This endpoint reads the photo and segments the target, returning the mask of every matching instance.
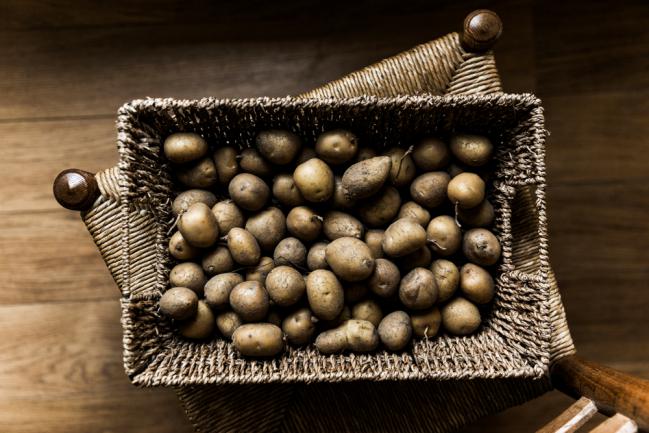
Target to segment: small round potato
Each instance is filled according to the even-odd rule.
[[[205,302],[212,308],[219,310],[226,308],[229,304],[229,300],[230,294],[233,288],[244,281],[242,277],[237,273],[222,273],[213,277],[206,283],[204,291],[205,295]]]
[[[179,181],[188,187],[203,189],[211,187],[217,183],[218,177],[214,161],[209,157],[203,157],[203,158],[193,162],[176,167],[176,175]]]
[[[385,254],[392,257],[401,257],[418,250],[422,247],[426,245],[426,232],[422,226],[416,221],[408,218],[399,219],[393,223],[386,229],[382,245]]]
[[[246,148],[239,155],[240,158],[239,165],[243,172],[250,173],[262,178],[266,177],[272,174],[273,168],[271,164],[254,148]]]
[[[347,333],[346,324],[342,324],[342,325],[319,334],[315,341],[315,345],[319,352],[323,354],[330,354],[339,353],[345,350],[348,344],[347,339]]]
[[[315,323],[317,319],[308,308],[302,308],[288,315],[282,322],[282,329],[289,343],[298,346],[302,346],[310,343],[315,332]]]
[[[469,230],[465,233],[462,246],[463,252],[467,259],[472,262],[481,266],[489,266],[493,265],[499,260],[501,253],[501,246],[497,237],[487,229],[478,228]]]
[[[200,189],[192,189],[181,192],[175,199],[172,204],[172,211],[175,216],[179,215],[187,210],[192,204],[199,202],[203,203],[210,207],[214,206],[217,201],[216,197],[212,192]]]
[[[446,304],[442,309],[442,325],[446,331],[454,335],[462,336],[471,334],[477,330],[481,323],[481,318],[480,313],[477,307],[469,301],[463,298],[459,297]]]
[[[295,134],[289,131],[283,130],[270,130],[260,132],[255,139],[255,143],[258,150],[266,159],[274,164],[283,165],[290,163],[296,157],[302,146],[300,138]]]
[[[240,207],[246,210],[253,211],[257,211],[263,208],[268,200],[270,194],[270,190],[266,184],[261,178],[249,173],[243,173],[235,176],[231,181],[228,187],[229,194],[233,201]]]
[[[370,276],[374,268],[374,260],[371,252],[368,246],[362,241],[356,238],[350,237],[343,237],[335,240],[328,244],[325,251],[325,258],[329,266],[336,275],[343,280],[352,282],[364,280]]]
[[[358,162],[372,158],[376,157],[377,155],[376,151],[371,147],[361,147],[357,152],[356,156],[355,161]]]
[[[391,158],[387,156],[379,156],[356,163],[350,166],[344,173],[342,177],[342,187],[350,201],[366,198],[371,196],[378,192],[382,188],[389,176],[391,167]]]
[[[459,208],[466,209],[475,207],[481,204],[485,197],[485,182],[476,174],[468,172],[463,172],[454,177],[448,184],[447,191],[448,197],[452,204],[456,204]]]
[[[317,158],[318,157],[313,147],[303,147],[301,151],[299,153],[295,161],[295,165],[298,165],[303,163],[313,158]]]
[[[235,227],[244,227],[244,217],[241,211],[235,203],[231,200],[225,200],[217,203],[212,207],[212,212],[215,216],[220,233],[227,234],[229,230]]]
[[[433,209],[443,204],[446,199],[448,184],[449,186],[450,177],[448,173],[440,171],[435,172],[429,172],[419,176],[412,181],[410,188],[411,197],[415,202],[428,209]]]
[[[203,296],[203,289],[207,281],[207,279],[203,270],[198,264],[191,262],[184,262],[186,263],[181,263],[173,267],[170,272],[169,279],[170,285],[176,287],[185,287],[190,289],[200,296]]]
[[[405,311],[396,311],[387,315],[383,318],[378,326],[378,333],[381,341],[388,350],[395,351],[401,350],[410,342],[412,335],[412,327],[410,317]]]
[[[396,294],[399,287],[399,284],[401,277],[399,269],[395,264],[388,260],[380,258],[375,260],[375,267],[373,272],[367,282],[368,286],[373,293],[383,298],[390,298]]]
[[[234,261],[244,266],[251,266],[255,265],[259,262],[261,255],[261,251],[258,243],[254,236],[249,231],[236,227],[230,230],[227,235],[227,245]]]
[[[435,260],[430,268],[434,275],[436,284],[437,284],[439,294],[438,299],[439,302],[445,302],[453,296],[458,288],[460,277],[459,271],[456,265],[451,261],[443,259]]]
[[[252,268],[248,269],[245,277],[246,281],[257,281],[264,285],[267,277],[270,272],[274,269],[274,260],[270,257],[262,257],[257,265]]]
[[[384,254],[383,253],[382,244],[384,237],[385,230],[375,229],[371,229],[366,232],[365,237],[365,242],[369,247],[374,259],[382,258]]]
[[[403,277],[400,284],[399,291],[399,298],[404,306],[413,310],[421,310],[431,308],[438,298],[438,289],[433,274],[430,270],[423,268],[415,268]]]
[[[492,276],[485,269],[471,263],[467,263],[460,269],[460,280],[459,285],[460,289],[466,298],[477,304],[487,304],[493,299],[495,288],[495,284]]]
[[[189,244],[185,239],[181,233],[177,230],[171,237],[169,241],[169,251],[172,256],[178,260],[182,260],[182,261],[195,259],[201,254],[201,250]]]
[[[269,273],[266,279],[266,289],[272,301],[277,305],[281,307],[287,307],[296,304],[302,297],[306,290],[306,284],[303,276],[298,271],[291,267],[287,266],[278,266]]]
[[[196,315],[199,301],[196,293],[191,289],[184,287],[173,287],[165,292],[161,297],[159,302],[160,310],[166,315],[176,320],[184,320],[192,318]]]
[[[339,176],[334,176],[334,192],[331,199],[331,207],[338,209],[347,209],[352,208],[355,203],[355,201],[349,197],[342,183],[342,178]]]
[[[463,163],[473,167],[482,166],[488,163],[493,151],[493,146],[490,140],[486,137],[478,135],[466,134],[459,134],[452,137],[450,141],[450,148],[454,156]]]
[[[250,322],[262,321],[267,315],[269,308],[269,297],[267,292],[263,286],[257,281],[245,281],[235,286],[230,293],[229,299],[230,305],[235,312],[240,316],[243,321]]]
[[[237,151],[234,147],[226,146],[224,147],[219,147],[214,151],[213,156],[219,182],[222,186],[227,186],[233,177],[239,172],[239,168],[237,160]]]
[[[279,242],[284,238],[286,230],[286,219],[282,211],[275,207],[271,207],[249,217],[245,225],[245,229],[249,231],[254,236],[261,248],[265,251],[273,251]]]
[[[341,237],[354,237],[360,239],[363,237],[364,231],[364,226],[358,219],[346,213],[337,211],[329,211],[324,215],[323,224],[323,231],[325,236],[332,241]]]
[[[369,290],[368,285],[364,282],[357,282],[353,283],[347,283],[344,288],[345,296],[345,304],[353,304],[358,302],[362,300],[367,294]]]
[[[256,323],[252,324],[245,324],[238,327],[234,332],[232,336],[232,340],[235,348],[244,356],[257,357],[271,357],[280,353],[284,348],[284,343],[282,330],[278,326],[267,323]]]
[[[386,188],[378,194],[366,200],[359,205],[358,213],[361,219],[367,226],[374,227],[378,227],[383,226],[394,220],[398,212],[401,205],[401,198],[397,189],[391,186]]]
[[[320,242],[313,245],[309,250],[307,256],[307,268],[311,271],[318,269],[328,269],[329,267],[326,262],[325,255],[325,251],[327,244],[323,242]]]
[[[203,301],[198,301],[198,305],[196,315],[192,318],[180,323],[179,328],[180,333],[183,337],[196,340],[208,339],[213,333],[215,325],[215,318],[209,306]]]
[[[460,248],[462,241],[462,234],[460,229],[452,216],[446,215],[441,215],[432,219],[428,225],[427,230],[427,239],[431,249],[437,254],[441,256],[449,256],[455,254]]]
[[[215,243],[219,236],[219,232],[216,218],[209,207],[205,203],[195,203],[185,212],[181,215],[178,224],[178,229],[187,242],[196,247],[202,248],[206,248],[211,246]]]
[[[317,158],[313,158],[297,166],[293,174],[294,181],[298,189],[305,200],[318,203],[327,201],[334,194],[334,177],[333,173],[327,164],[323,161]]]
[[[291,174],[280,174],[275,177],[273,181],[272,193],[279,203],[287,207],[295,207],[301,205],[305,201],[295,183]]]
[[[410,318],[414,335],[425,338],[432,338],[438,334],[441,324],[441,313],[438,307],[434,307],[429,310],[411,313]]]
[[[424,227],[426,227],[432,217],[429,211],[414,201],[410,201],[403,204],[400,209],[397,216],[398,219],[405,218],[410,218],[415,220]]]
[[[307,298],[311,309],[316,316],[323,320],[333,320],[342,312],[344,305],[344,292],[342,286],[333,272],[326,270],[317,270],[310,273],[306,279],[306,288]]]
[[[341,164],[350,160],[355,156],[358,146],[358,141],[356,136],[351,132],[343,130],[334,130],[323,133],[319,136],[315,145],[315,151],[320,158],[330,164]]]
[[[428,268],[431,264],[433,260],[432,253],[430,249],[426,245],[417,250],[404,256],[398,258],[397,261],[399,267],[402,273],[408,273],[413,269],[419,267],[423,267]]]
[[[482,203],[475,207],[470,209],[458,209],[458,218],[461,223],[471,227],[482,228],[490,227],[493,223],[495,218],[495,214],[493,206],[486,198]]]
[[[288,214],[286,220],[286,225],[289,232],[294,236],[303,241],[309,242],[315,240],[320,234],[322,230],[323,218],[316,214],[311,208],[304,206],[300,206],[292,209]]]
[[[351,310],[353,319],[364,320],[368,321],[377,327],[383,318],[383,313],[381,308],[379,304],[373,300],[369,299],[357,303],[353,306]]]
[[[208,152],[208,144],[201,136],[195,133],[181,133],[173,133],[165,139],[163,146],[165,156],[173,163],[182,164],[197,160],[205,156]]]
[[[285,265],[299,268],[300,269],[304,269],[306,265],[306,255],[307,253],[306,248],[302,242],[296,238],[292,237],[288,237],[279,242],[276,248],[275,248],[273,257],[276,266]]]
[[[347,339],[347,348],[355,352],[367,352],[375,350],[378,346],[380,341],[378,333],[375,326],[371,322],[364,320],[350,319],[343,325],[346,329]]]
[[[227,339],[231,339],[233,334],[235,330],[243,324],[243,322],[239,316],[235,312],[231,311],[226,311],[221,313],[216,316],[216,325],[220,333]]]
[[[412,158],[411,155],[401,148],[391,148],[385,155],[391,157],[390,180],[393,185],[397,187],[402,187],[410,184],[416,175],[416,167]]]
[[[234,261],[228,248],[224,246],[218,245],[203,256],[201,264],[203,269],[207,275],[214,275],[226,272],[229,272],[234,269]]]
[[[415,146],[412,155],[415,165],[422,171],[426,172],[444,169],[449,164],[451,155],[448,146],[442,141],[436,138],[430,137],[424,139]]]

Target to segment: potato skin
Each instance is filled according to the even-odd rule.
[[[412,334],[412,329],[410,317],[405,311],[396,311],[385,316],[378,326],[378,333],[381,341],[388,350],[395,351],[401,350],[410,342]]]
[[[327,244],[323,242],[319,242],[311,246],[308,252],[307,257],[307,268],[311,271],[318,269],[328,269],[329,267],[326,261],[325,256],[325,251]]]
[[[242,171],[264,178],[271,175],[273,171],[272,165],[254,148],[245,148],[240,154],[240,158],[239,165]]]
[[[199,189],[190,189],[180,193],[174,200],[172,204],[172,212],[176,216],[186,211],[193,203],[201,202],[210,207],[214,206],[216,204],[217,200],[216,196],[210,191]]]
[[[235,227],[228,232],[227,239],[227,246],[234,260],[241,265],[246,266],[252,266],[257,264],[261,256],[261,250],[254,236],[248,231],[244,229]]]
[[[307,308],[302,308],[288,315],[282,322],[282,329],[289,343],[298,346],[302,346],[308,344],[311,340],[315,332],[315,323],[317,320],[310,310]]]
[[[393,185],[397,187],[402,187],[411,183],[416,174],[416,168],[410,154],[406,154],[406,150],[399,148],[392,148],[385,154],[391,158],[390,180]]]
[[[342,177],[342,186],[347,196],[351,200],[356,200],[366,198],[372,196],[381,189],[388,178],[392,162],[390,157],[386,156],[380,156],[358,162],[350,166],[344,173]]]
[[[410,201],[403,204],[400,209],[397,215],[398,219],[405,218],[410,218],[416,220],[421,226],[426,227],[431,219],[431,215],[429,211],[414,201]]]
[[[160,299],[159,303],[160,309],[164,314],[176,320],[183,320],[193,318],[197,313],[199,299],[196,293],[191,289],[184,287],[173,287],[165,292]]]
[[[206,204],[198,202],[190,206],[188,210],[181,215],[178,224],[178,228],[187,242],[196,247],[205,248],[212,246],[218,238],[219,232],[216,218],[209,207]]]
[[[299,206],[292,209],[287,216],[286,223],[288,231],[294,236],[301,240],[308,242],[315,240],[320,235],[322,228],[322,224],[323,218],[316,214],[311,208],[304,206]]]
[[[493,146],[490,140],[486,137],[478,135],[468,134],[459,134],[452,137],[450,141],[450,148],[454,156],[460,160],[463,163],[473,167],[482,166],[489,162],[491,156],[493,151]]]
[[[305,200],[317,203],[324,202],[331,198],[334,192],[334,177],[333,173],[327,164],[323,161],[317,158],[313,158],[297,166],[293,174],[294,181],[298,189]]]
[[[334,192],[331,198],[331,207],[338,209],[348,209],[352,208],[355,203],[353,199],[349,198],[345,189],[342,183],[342,178],[339,176],[334,176]]]
[[[215,216],[220,233],[227,234],[231,228],[238,227],[243,227],[245,222],[243,214],[236,204],[231,200],[223,200],[213,205],[212,212]]]
[[[477,304],[488,304],[493,298],[495,290],[495,284],[492,276],[485,269],[471,263],[464,264],[460,271],[460,289],[465,297],[469,300]]]
[[[476,174],[468,172],[463,172],[451,179],[447,187],[447,195],[452,204],[456,204],[459,208],[466,209],[478,206],[485,199],[485,182]]]
[[[374,227],[381,227],[393,221],[397,214],[401,205],[401,198],[397,189],[393,187],[387,187],[378,194],[364,201],[359,207],[358,212],[361,219],[367,226]]]
[[[415,202],[428,209],[433,209],[443,204],[446,199],[446,193],[450,178],[449,174],[441,171],[431,172],[419,176],[412,181],[410,188],[411,197]]]
[[[183,236],[178,230],[171,237],[169,241],[169,251],[171,255],[175,258],[179,260],[191,260],[196,258],[200,255],[201,251],[200,249],[193,246],[188,243]]]
[[[386,229],[382,245],[384,253],[389,256],[394,257],[399,257],[404,256],[417,250],[426,245],[426,232],[422,226],[418,224],[415,220],[406,218],[397,220]]]
[[[255,238],[260,246],[265,251],[273,251],[279,242],[284,238],[286,231],[286,219],[282,211],[275,207],[270,207],[249,217],[245,225],[245,229],[249,231]]]
[[[325,236],[331,241],[343,237],[354,237],[360,239],[363,237],[364,227],[360,221],[354,217],[346,213],[337,211],[329,211],[324,215],[323,224],[323,231]]]
[[[202,268],[198,264],[191,262],[185,262],[174,266],[170,272],[169,279],[171,287],[185,287],[190,289],[200,296],[203,296],[203,288],[207,281],[207,279]]]
[[[341,164],[350,160],[355,156],[358,146],[358,138],[352,133],[345,130],[338,129],[325,132],[318,137],[315,146],[315,151],[320,158],[330,164]]]
[[[371,229],[366,232],[364,240],[372,252],[372,256],[376,259],[384,257],[382,246],[385,231],[380,229]]]
[[[288,237],[279,242],[276,248],[275,248],[273,257],[276,266],[285,265],[296,267],[301,269],[305,267],[306,263],[306,255],[307,253],[306,248],[302,242],[296,238],[292,237]]]
[[[274,269],[274,260],[270,257],[262,257],[259,262],[256,266],[248,270],[245,277],[246,281],[257,281],[263,285],[264,285],[268,274]]]
[[[459,297],[446,304],[442,309],[442,325],[446,331],[454,335],[462,336],[471,334],[477,330],[481,323],[481,318],[480,313],[477,307],[469,301],[463,298]]]
[[[238,206],[246,210],[253,211],[257,211],[263,208],[268,200],[270,194],[270,190],[264,181],[259,177],[249,173],[242,173],[235,176],[230,182],[228,188],[229,195]]]
[[[237,328],[243,324],[243,322],[239,316],[235,312],[231,311],[226,311],[221,313],[216,316],[216,325],[218,329],[222,336],[226,338],[231,340],[234,332]]]
[[[275,356],[281,352],[284,348],[283,334],[281,329],[275,325],[267,323],[256,323],[252,324],[245,324],[237,327],[232,336],[232,340],[235,347],[243,356],[258,357],[270,357]]]
[[[424,139],[415,146],[412,155],[415,164],[421,171],[434,171],[442,169],[449,164],[451,156],[448,146],[442,141],[433,137],[429,137]]]
[[[347,348],[355,352],[367,352],[375,350],[379,344],[379,336],[375,326],[371,322],[364,320],[350,319],[343,325],[346,329],[347,339]]]
[[[424,268],[415,268],[402,278],[399,288],[399,298],[403,305],[412,310],[421,310],[430,308],[437,301],[438,295],[438,289],[432,272]]]
[[[206,141],[199,135],[195,133],[185,132],[180,132],[169,135],[165,140],[163,146],[164,153],[168,160],[174,163],[181,164],[197,160],[205,156],[208,151],[208,146]]]
[[[289,266],[278,266],[269,273],[266,279],[266,289],[270,297],[277,306],[286,307],[296,304],[304,294],[306,290],[306,284],[304,278],[300,272]]]
[[[346,326],[343,324],[336,328],[320,333],[315,341],[315,345],[319,352],[323,354],[331,354],[343,352],[347,347],[347,333]]]
[[[324,270],[317,270],[312,272],[307,276],[306,283],[306,288],[307,298],[311,309],[316,316],[323,320],[333,320],[342,312],[344,305],[344,292],[342,286],[332,271]]]
[[[196,314],[194,317],[183,322],[179,326],[180,333],[183,337],[196,340],[206,339],[212,336],[215,325],[215,318],[209,306],[203,301],[198,301],[198,306]]]
[[[493,206],[486,198],[482,203],[475,207],[470,209],[458,209],[458,220],[464,225],[476,228],[485,228],[490,227],[493,223],[495,218],[495,214]]]
[[[352,282],[364,280],[369,277],[374,268],[374,260],[371,252],[368,246],[362,241],[353,237],[343,237],[335,240],[328,244],[325,251],[325,258],[329,266],[335,274],[343,280]]]
[[[411,323],[414,335],[418,337],[429,338],[436,336],[441,326],[442,317],[439,308],[434,307],[429,310],[414,312],[410,314]]]
[[[240,316],[243,321],[250,322],[255,322],[263,320],[267,315],[269,308],[269,297],[267,292],[263,286],[257,281],[245,281],[235,286],[230,293],[229,300],[230,305],[235,312]]]
[[[188,187],[202,189],[208,188],[216,184],[218,180],[218,176],[216,170],[213,160],[209,157],[204,157],[196,161],[177,167],[176,168],[176,176],[181,183]]]
[[[272,191],[273,195],[279,202],[281,204],[287,207],[295,207],[301,205],[305,201],[295,183],[291,174],[280,174],[275,177],[273,181]]]
[[[464,254],[469,261],[481,266],[490,266],[495,264],[499,260],[501,253],[501,246],[499,240],[493,233],[485,229],[480,228],[476,229],[472,229],[466,232],[463,239],[462,249]]]
[[[380,258],[375,260],[375,267],[373,272],[367,282],[368,286],[373,293],[383,298],[390,298],[396,294],[399,287],[399,283],[401,279],[401,275],[398,267],[389,260]]]
[[[460,275],[458,268],[453,262],[443,259],[438,259],[432,263],[430,269],[433,273],[438,289],[439,294],[438,299],[439,302],[444,302],[452,297],[455,293],[459,285]]]
[[[427,268],[431,265],[432,261],[432,255],[431,251],[428,246],[424,246],[417,250],[404,256],[399,257],[396,261],[402,273],[408,273],[413,269],[419,267],[423,267]]]
[[[256,146],[260,153],[269,161],[275,164],[282,165],[288,164],[296,157],[302,146],[302,142],[298,136],[290,131],[282,130],[268,130],[260,132],[256,137],[255,142]]]
[[[218,180],[221,185],[228,185],[231,180],[239,171],[239,166],[237,160],[237,150],[229,146],[219,147],[213,152],[213,158],[217,174]]]
[[[205,301],[211,308],[217,310],[226,308],[229,304],[229,300],[230,294],[233,288],[244,281],[242,276],[237,273],[221,273],[211,278],[206,284],[204,289]]]
[[[441,215],[432,219],[428,225],[426,231],[427,235],[427,239],[433,252],[441,256],[449,256],[455,254],[460,248],[462,241],[462,234],[460,229],[456,223],[454,218],[448,215]]]
[[[228,248],[220,245],[218,245],[203,256],[201,264],[203,269],[207,275],[214,275],[231,271],[234,267],[234,261]]]
[[[353,319],[361,320],[365,320],[371,323],[377,328],[383,317],[382,309],[379,304],[375,301],[371,299],[367,299],[359,302],[354,305],[351,310]]]

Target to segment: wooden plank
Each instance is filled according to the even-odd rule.
[[[637,427],[636,423],[632,420],[620,414],[615,414],[614,416],[608,419],[601,424],[595,428],[591,430],[591,433],[633,433],[637,432]]]
[[[538,430],[537,433],[571,433],[576,431],[582,426],[597,412],[597,408],[593,402],[587,398],[582,397],[575,402],[558,416]]]

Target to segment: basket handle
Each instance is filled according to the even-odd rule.
[[[78,169],[67,169],[58,174],[53,183],[53,194],[58,203],[65,208],[72,210],[82,211],[86,211],[92,208],[93,204],[100,195],[100,190],[94,174],[89,172]]]
[[[464,21],[463,30],[460,39],[461,45],[467,52],[478,53],[485,52],[492,48],[502,34],[503,28],[503,24],[500,18],[495,12],[485,9],[480,9],[474,11],[467,15]]]

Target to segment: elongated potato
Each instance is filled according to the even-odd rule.
[[[228,191],[231,198],[238,206],[246,210],[253,211],[257,211],[263,208],[268,200],[270,194],[270,190],[264,181],[259,177],[249,173],[241,173],[234,177],[229,184]]]
[[[405,311],[396,311],[387,315],[383,318],[378,326],[378,333],[381,341],[388,350],[395,351],[401,350],[410,342],[412,334],[412,327],[410,317]]]
[[[226,247],[221,245],[217,245],[203,256],[201,263],[203,271],[210,276],[226,272],[231,272],[234,268],[235,264],[229,249]]]
[[[203,301],[198,301],[198,305],[196,315],[192,318],[180,323],[179,330],[181,335],[186,338],[197,340],[207,339],[213,335],[215,324],[215,318],[209,306]]]
[[[405,218],[397,220],[386,229],[382,245],[384,253],[389,256],[394,257],[404,256],[417,250],[426,245],[426,230],[413,219]]]
[[[317,319],[308,308],[302,308],[288,315],[282,322],[282,329],[289,343],[298,346],[302,346],[310,343],[315,332],[315,323]]]
[[[178,222],[178,228],[187,242],[196,247],[205,248],[212,246],[218,238],[219,232],[216,218],[209,207],[206,204],[198,202],[191,205],[187,211],[182,214]]]
[[[440,171],[436,172],[430,172],[419,176],[412,181],[410,188],[411,197],[415,202],[428,209],[433,209],[443,204],[447,196],[447,188],[449,184],[450,178],[449,174],[445,172]]]
[[[403,218],[410,218],[415,220],[424,227],[426,227],[430,221],[431,215],[429,211],[414,201],[410,201],[403,204],[399,210],[397,217],[400,219]]]
[[[212,212],[215,216],[220,233],[227,234],[229,230],[235,227],[243,227],[245,222],[243,214],[236,204],[231,200],[224,200],[215,204],[212,208]]]
[[[458,288],[460,277],[459,271],[456,265],[451,261],[443,259],[440,259],[433,262],[430,269],[433,272],[439,293],[438,300],[440,302],[445,302],[453,296]]]
[[[239,171],[239,167],[237,159],[237,151],[234,147],[226,146],[224,147],[219,147],[214,151],[213,156],[219,183],[224,186],[227,186],[231,180]]]
[[[364,280],[369,277],[374,268],[374,260],[371,252],[368,246],[362,241],[356,238],[350,237],[343,237],[335,240],[328,244],[325,251],[325,258],[329,266],[336,275],[343,280],[352,282]]]
[[[451,155],[448,146],[442,141],[436,138],[429,137],[424,139],[415,146],[412,155],[415,165],[421,170],[426,172],[439,170],[444,168],[449,164]]]
[[[432,219],[428,225],[426,231],[429,244],[431,249],[437,254],[441,256],[449,256],[455,254],[460,248],[462,241],[462,234],[460,229],[456,223],[454,218],[448,215],[441,215]]]
[[[315,240],[320,234],[322,230],[323,218],[316,214],[311,208],[304,206],[300,206],[292,209],[288,214],[286,220],[287,229],[292,235],[303,241],[309,242]]]
[[[329,211],[324,215],[323,224],[323,234],[330,240],[334,240],[343,237],[354,237],[359,239],[363,238],[364,230],[363,224],[356,218],[346,213],[337,211]]]
[[[391,158],[387,156],[380,156],[361,161],[350,166],[344,173],[342,177],[342,186],[349,199],[356,200],[366,198],[371,196],[378,192],[382,188],[389,176],[391,165]]]
[[[165,139],[163,146],[163,150],[166,157],[173,163],[182,164],[197,160],[205,156],[208,152],[208,144],[201,136],[195,133],[187,132],[181,132],[172,134]]]
[[[232,335],[232,340],[235,347],[243,356],[258,357],[270,357],[275,356],[281,352],[284,348],[283,334],[281,329],[275,325],[267,323],[252,323],[242,325],[237,328]]]
[[[462,246],[464,254],[469,261],[482,266],[489,266],[493,265],[499,260],[501,253],[501,246],[499,241],[495,235],[488,230],[479,228],[467,231],[464,236]]]
[[[223,273],[214,276],[207,282],[204,289],[205,301],[210,307],[216,310],[221,310],[229,306],[229,300],[230,294],[233,288],[244,281],[242,277],[237,273]]]
[[[192,262],[185,262],[174,266],[170,272],[169,279],[171,286],[178,287],[185,287],[190,289],[200,296],[203,294],[203,289],[207,281],[207,279],[200,265]]]
[[[296,304],[302,297],[306,290],[306,285],[304,277],[294,268],[287,266],[278,266],[269,273],[266,279],[265,287],[270,297],[275,304],[281,307],[287,307]]]
[[[413,312],[410,315],[411,322],[414,335],[425,338],[431,338],[437,335],[440,328],[442,319],[440,310],[436,307],[434,307],[429,310]]]
[[[200,159],[177,167],[175,172],[178,180],[186,186],[192,188],[206,189],[216,184],[218,180],[215,164],[210,157],[204,157]]]
[[[333,130],[324,133],[319,136],[315,145],[315,150],[320,158],[330,164],[341,164],[350,160],[355,156],[358,146],[358,139],[353,133],[343,130]]]
[[[358,213],[361,219],[367,226],[374,227],[379,227],[384,226],[393,221],[399,210],[401,203],[401,198],[397,189],[390,186],[385,189],[374,196],[362,202],[358,209]]]
[[[295,267],[302,269],[306,267],[306,257],[307,253],[306,248],[302,242],[296,238],[292,237],[288,237],[279,242],[274,251],[273,259],[274,259],[276,266],[285,265]]]
[[[254,236],[247,230],[235,227],[230,230],[227,235],[227,246],[234,260],[241,265],[246,266],[252,266],[257,264],[261,256],[261,250]]]
[[[262,285],[257,281],[245,281],[236,285],[230,292],[229,301],[231,307],[245,322],[255,322],[263,320],[267,315],[270,306],[268,293]]]
[[[180,193],[174,200],[172,204],[172,212],[176,216],[186,211],[193,203],[201,202],[212,208],[217,201],[216,196],[210,191],[199,189],[190,189]]]
[[[430,270],[423,268],[416,268],[403,277],[400,284],[399,291],[399,298],[404,306],[412,310],[419,310],[431,308],[438,298],[438,289],[433,274]]]
[[[282,211],[275,207],[270,207],[254,215],[250,216],[246,222],[245,227],[255,238],[260,246],[265,251],[273,251],[279,242],[284,238],[286,230],[286,219]]]
[[[259,133],[255,139],[255,143],[260,153],[269,161],[275,164],[282,165],[288,164],[296,157],[302,146],[300,138],[295,134],[289,131],[283,130],[267,130]]]
[[[481,323],[481,318],[480,313],[477,307],[469,301],[463,298],[459,297],[446,304],[442,309],[442,325],[446,331],[454,335],[458,335],[462,336],[471,334],[477,330]]]
[[[325,320],[333,320],[342,312],[344,305],[344,292],[342,286],[332,271],[324,270],[317,270],[312,272],[307,276],[306,283],[306,291],[309,304],[312,311],[319,318]]]
[[[393,185],[397,187],[402,187],[411,183],[416,174],[416,167],[410,154],[407,154],[405,149],[399,148],[392,148],[385,154],[391,158],[390,180]]]
[[[368,286],[373,293],[383,298],[390,298],[396,294],[398,289],[401,277],[399,269],[394,263],[386,259],[376,259],[374,270],[367,282]]]
[[[307,201],[319,203],[324,202],[331,198],[334,192],[334,177],[333,173],[327,164],[323,161],[317,158],[313,158],[297,166],[293,174],[293,178],[296,185],[301,194]]]
[[[331,354],[343,352],[348,347],[347,336],[347,330],[344,324],[336,328],[320,333],[315,341],[315,345],[319,352],[323,354]]]
[[[171,237],[169,241],[169,251],[171,255],[175,258],[179,260],[192,260],[196,258],[201,254],[201,250],[189,244],[185,239],[181,233],[177,230]]]
[[[303,204],[305,200],[297,187],[291,174],[280,174],[275,177],[273,181],[272,191],[273,195],[279,203],[287,207],[295,207]]]

